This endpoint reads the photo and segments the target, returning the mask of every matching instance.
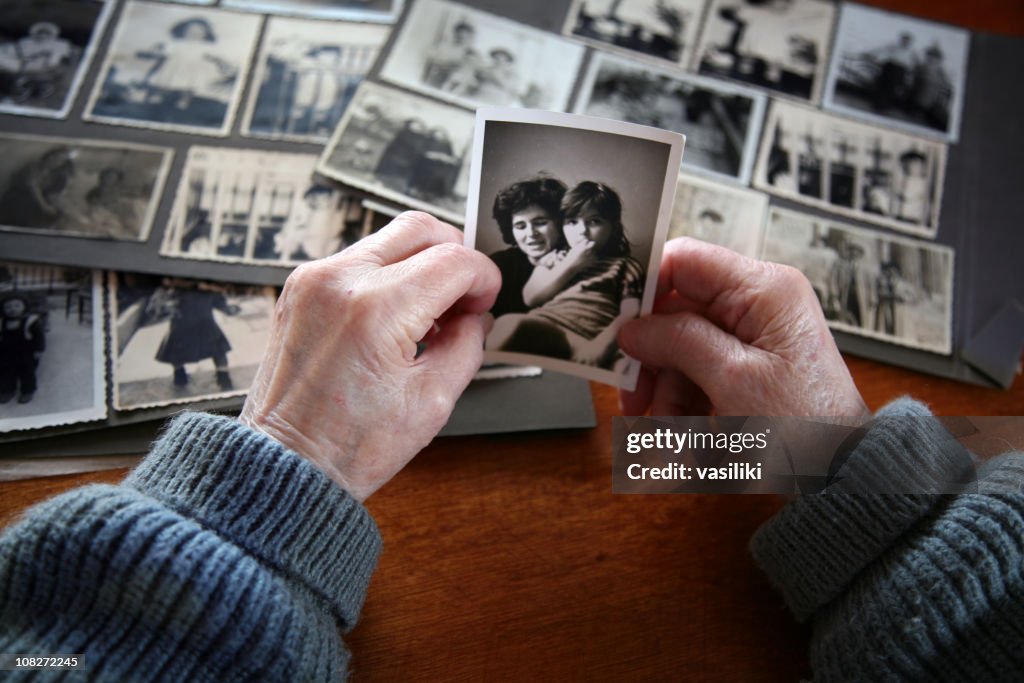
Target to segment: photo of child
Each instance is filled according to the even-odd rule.
[[[18,403],[29,403],[33,398],[37,388],[36,372],[40,358],[46,347],[44,321],[41,315],[30,310],[30,302],[25,294],[14,293],[3,300],[0,321],[0,404],[6,404],[17,397]]]

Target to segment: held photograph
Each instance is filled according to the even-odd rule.
[[[688,68],[692,60],[707,0],[574,0],[564,30],[565,34],[598,47],[664,61],[683,68]]]
[[[7,0],[2,4],[3,20],[0,29],[0,112],[62,119],[67,117],[106,25],[113,3],[102,0]]]
[[[191,259],[266,265],[292,265],[334,254],[363,236],[364,211],[359,200],[313,178],[316,156],[195,146],[190,148],[161,250],[161,255]]]
[[[213,9],[135,0],[126,4],[84,117],[92,121],[226,137],[232,123],[262,20],[261,16]]]
[[[101,273],[97,271],[20,263],[0,262],[0,432],[55,426],[106,418],[105,340]]]
[[[774,101],[767,118],[753,183],[754,187],[779,196],[854,218],[911,234],[932,238],[937,234],[946,160],[946,145],[934,141],[857,122],[797,105]]]
[[[421,209],[460,224],[464,218],[473,130],[473,114],[459,108],[440,103],[371,82],[364,81],[319,161],[317,171],[326,176],[410,208]]]
[[[768,200],[764,193],[714,182],[689,174],[679,174],[668,239],[688,236],[725,247],[750,258],[760,258]]]
[[[343,20],[367,22],[393,23],[402,9],[403,0],[221,0],[221,6],[275,15],[288,15],[330,20]]]
[[[685,134],[687,139],[683,169],[715,179],[748,184],[755,161],[766,99],[762,93],[720,81],[681,73],[675,69],[665,68],[614,55],[594,53],[583,81],[574,110],[579,113],[660,128]]]
[[[395,29],[397,35],[382,64],[379,78],[470,108],[485,106],[525,107],[559,111],[567,110],[573,85],[585,51],[583,46],[554,34],[458,4],[441,0],[420,0],[411,6],[403,20]]]
[[[774,95],[787,96],[804,102],[818,103],[828,60],[837,5],[829,0],[711,0],[694,65],[700,74],[734,80],[766,89]]]
[[[483,108],[477,112],[470,197],[467,205],[466,244],[490,256],[502,273],[503,283],[492,312],[496,322],[485,343],[485,361],[537,366],[633,390],[639,374],[639,363],[623,354],[615,341],[622,323],[652,310],[658,266],[668,228],[684,138],[679,134],[638,125],[583,116],[524,110]]]
[[[888,235],[839,222],[772,207],[769,212],[763,254],[764,260],[792,265],[802,271],[811,282],[830,326],[836,329],[917,349],[948,355],[951,351],[954,252],[951,248],[924,241]]]
[[[110,273],[108,278],[111,331],[111,360],[114,406],[118,410],[128,410],[244,394],[254,378],[269,338],[276,298],[272,288],[248,287],[185,279],[128,273]]]
[[[0,134],[0,226],[0,230],[42,234],[142,242],[148,239],[153,219],[172,160],[172,149],[117,142]]]
[[[362,24],[314,21],[273,17],[267,21],[260,53],[257,60],[248,107],[242,129],[244,136],[322,143],[328,140],[389,33],[388,27]]]
[[[823,102],[825,108],[883,125],[891,126],[953,142],[958,140],[965,87],[970,35],[967,30],[848,3],[841,11]]]

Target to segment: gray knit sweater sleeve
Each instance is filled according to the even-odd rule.
[[[121,486],[90,486],[61,495],[35,508],[0,538],[0,653],[83,653],[85,679],[119,681],[322,681],[343,679],[349,660],[338,633],[352,627],[360,611],[380,549],[380,537],[368,512],[311,464],[269,438],[229,419],[199,413],[176,417],[144,461]]]
[[[798,619],[812,622],[811,662],[817,681],[1019,681],[1024,679],[1024,454],[1000,456],[979,469],[977,483],[959,495],[857,494],[830,491],[794,500],[754,535],[751,550]],[[959,479],[970,458],[921,404],[903,399],[888,406],[846,461],[845,472],[884,471],[890,480]]]

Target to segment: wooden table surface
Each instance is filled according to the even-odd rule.
[[[385,548],[360,624],[347,640],[354,653],[354,675],[358,681],[571,679],[794,681],[810,675],[806,658],[808,631],[795,623],[747,553],[748,538],[782,503],[773,496],[624,496],[611,494],[610,418],[618,413],[616,394],[605,386],[593,385],[599,427],[592,430],[436,440],[368,504],[385,538]],[[1024,415],[1024,378],[1006,392],[965,385],[847,356],[853,376],[872,410],[900,395],[912,394],[943,415]],[[1017,0],[876,0],[873,4],[989,31],[1024,34],[1024,4]],[[9,524],[26,506],[83,483],[119,481],[125,470],[0,484],[0,525]]]

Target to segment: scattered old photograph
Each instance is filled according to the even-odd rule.
[[[565,24],[565,33],[599,47],[621,51],[667,61],[687,69],[691,64],[707,0],[574,0]]]
[[[64,119],[70,110],[93,55],[96,44],[102,36],[113,4],[103,0],[6,0],[3,4],[3,21],[0,27],[0,113],[21,114]]]
[[[819,99],[831,42],[836,6],[831,0],[711,0],[695,61],[699,74],[732,79],[766,89],[776,94],[816,103]]]
[[[275,302],[273,289],[128,273],[110,273],[108,278],[111,331],[111,359],[114,407],[118,410],[128,410],[244,394],[252,382],[269,339]]]
[[[639,374],[639,364],[621,352],[615,339],[623,323],[652,309],[658,266],[668,229],[684,138],[677,133],[606,119],[528,110],[483,108],[477,112],[470,197],[467,205],[466,244],[488,254],[502,272],[503,284],[491,312],[496,322],[485,343],[485,361],[538,366],[633,390]]]
[[[687,143],[682,167],[690,171],[718,179],[748,184],[755,161],[766,99],[762,93],[728,83],[686,74],[620,56],[596,53],[592,58],[574,108],[576,112],[686,133]]]
[[[763,255],[765,260],[791,265],[802,271],[811,282],[830,326],[836,329],[940,354],[951,354],[951,336],[954,252],[951,248],[927,242],[888,235],[839,222],[772,207],[769,212]]]
[[[381,66],[380,77],[398,84],[472,108],[489,105],[566,111],[584,51],[582,46],[556,35],[445,0],[422,0],[412,5],[407,15],[396,29],[397,35]]]
[[[8,262],[0,264],[0,432],[55,426],[106,418],[105,340],[101,272],[90,270]]]
[[[316,170],[326,176],[398,203],[405,207],[430,211],[447,220],[462,224],[468,184],[473,128],[473,115],[466,111],[364,80],[319,162]]]
[[[725,247],[751,258],[760,258],[768,200],[764,193],[714,182],[689,174],[679,174],[669,233],[669,238],[688,236]]]
[[[970,36],[967,30],[853,4],[845,4],[841,11],[823,103],[828,109],[861,117],[874,122],[956,142],[959,136],[960,120],[965,88]]]
[[[266,265],[291,265],[333,254],[363,237],[365,212],[358,199],[313,178],[316,156],[195,146],[190,148],[160,254],[173,257]]]
[[[402,9],[403,0],[221,0],[221,5],[254,12],[274,14],[300,16],[320,19],[391,23],[396,20]]]
[[[153,219],[172,160],[173,151],[167,148],[108,141],[93,141],[0,134],[0,230],[4,230],[131,241],[144,241],[148,238]]]
[[[262,20],[261,16],[204,8],[133,0],[125,5],[85,115],[87,120],[160,129],[224,136],[229,131],[244,83],[249,62]]]
[[[268,19],[253,81],[253,89],[242,130],[243,134],[258,137],[325,143],[341,118],[357,87],[373,63],[389,32],[386,26],[280,18]]]
[[[875,127],[800,106],[777,101],[772,104],[766,123],[753,183],[755,187],[779,196],[894,229],[932,238],[937,234],[946,159],[946,145],[907,134]]]

